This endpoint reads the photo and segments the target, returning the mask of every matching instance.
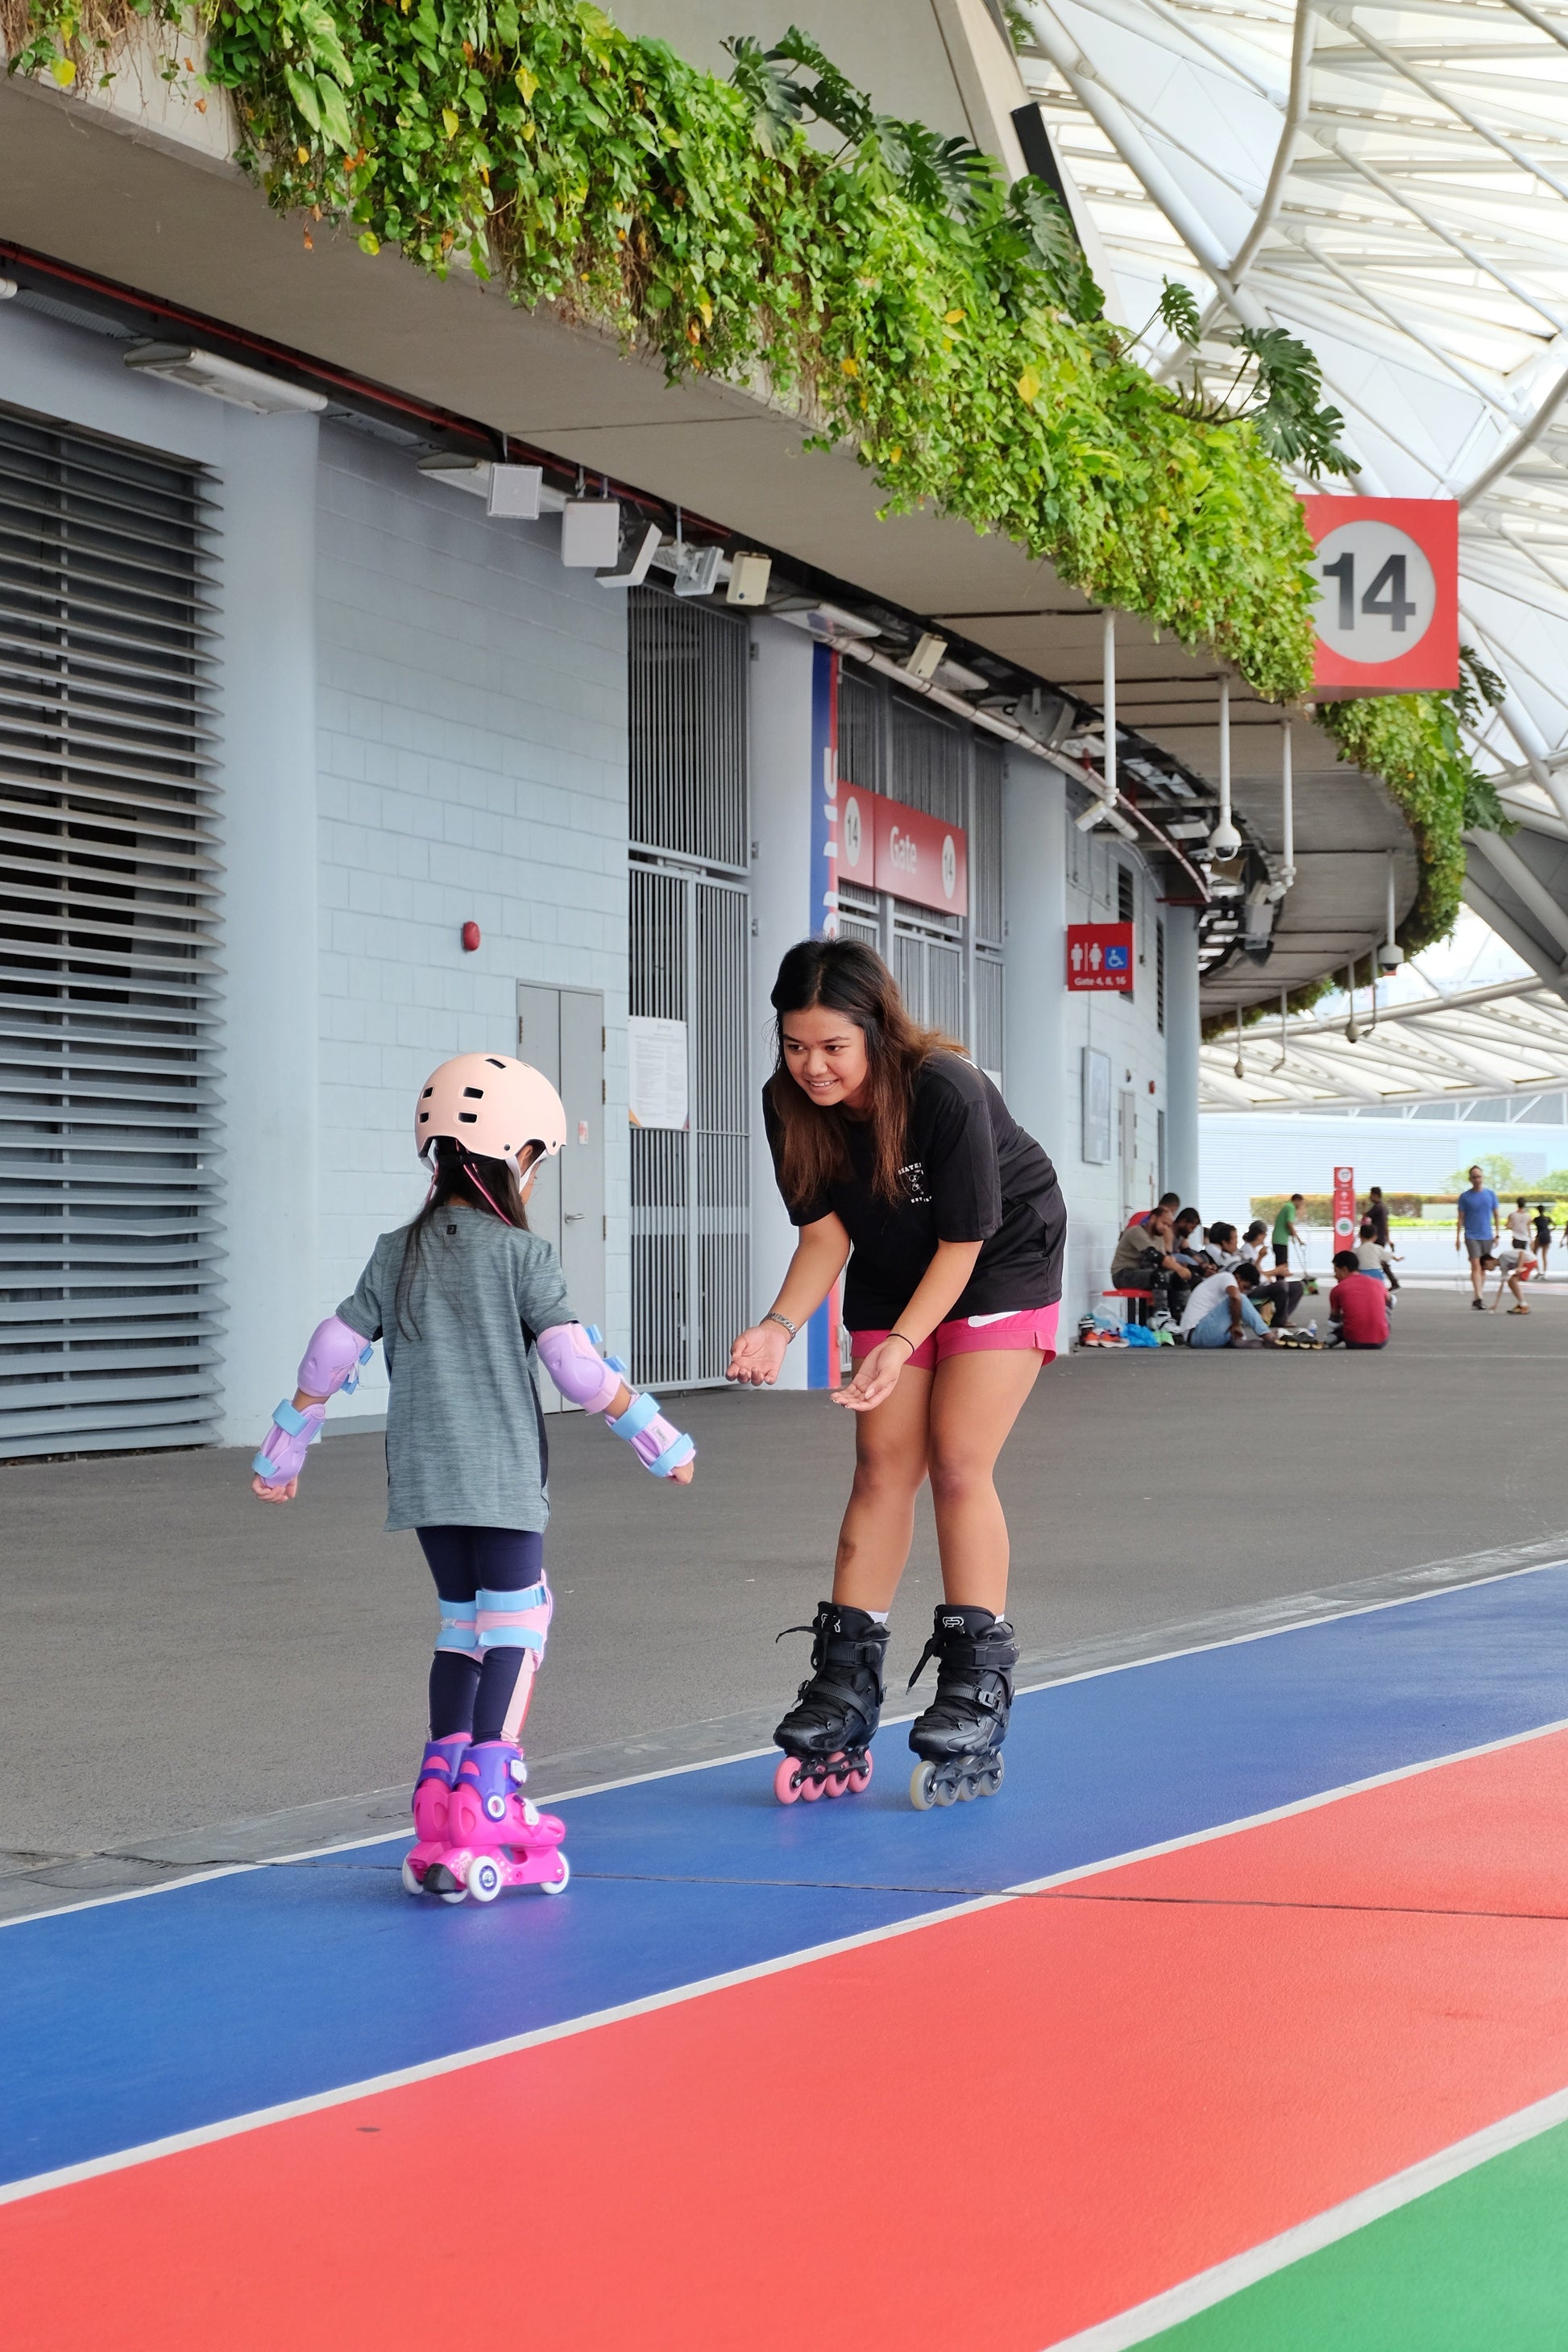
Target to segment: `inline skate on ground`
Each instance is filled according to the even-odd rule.
[[[910,1746],[919,1759],[909,1784],[911,1801],[919,1811],[994,1794],[1002,1785],[1005,1766],[1000,1751],[1007,1728],[1018,1650],[1013,1624],[980,1607],[941,1604],[935,1609],[933,1632],[909,1683],[911,1689],[930,1659],[937,1660],[937,1688],[931,1703],[910,1727]]]
[[[782,1804],[863,1791],[869,1782],[874,1764],[868,1748],[878,1727],[884,1691],[883,1672],[889,1632],[862,1610],[829,1601],[820,1604],[812,1625],[785,1629],[788,1633],[809,1632],[813,1638],[810,1675],[801,1684],[796,1702],[779,1725],[773,1738],[785,1752],[774,1776],[774,1791]]]
[[[412,1891],[435,1893],[449,1903],[461,1902],[466,1896],[489,1904],[506,1887],[536,1885],[549,1895],[563,1893],[570,1877],[569,1861],[561,1848],[566,1827],[561,1818],[542,1811],[522,1795],[525,1769],[521,1749],[511,1740],[494,1740],[463,1747],[450,1787],[444,1839],[440,1851],[426,1864],[422,1875],[414,1869],[414,1854],[405,1865],[404,1883]]]
[[[426,1742],[411,1803],[416,1842],[404,1860],[401,1875],[405,1890],[415,1895],[424,1892],[426,1872],[446,1847],[451,1787],[471,1739],[466,1731]]]

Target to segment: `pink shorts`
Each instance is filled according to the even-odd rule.
[[[1046,1363],[1055,1359],[1059,1302],[1037,1308],[951,1319],[943,1322],[910,1355],[909,1362],[919,1369],[934,1370],[939,1363],[955,1355],[991,1350],[1037,1350]],[[852,1360],[857,1362],[889,1336],[889,1330],[855,1330],[850,1333]]]

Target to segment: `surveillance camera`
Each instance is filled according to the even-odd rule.
[[[1229,821],[1222,820],[1211,834],[1208,845],[1214,856],[1224,860],[1229,860],[1239,853],[1243,845],[1240,835]]]

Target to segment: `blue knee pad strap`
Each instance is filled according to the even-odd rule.
[[[548,1581],[542,1578],[535,1585],[522,1590],[503,1591],[479,1590],[475,1606],[479,1617],[496,1614],[512,1618],[523,1612],[547,1611],[551,1598]],[[526,1626],[511,1622],[482,1625],[478,1632],[478,1643],[482,1653],[500,1648],[521,1649],[543,1656],[547,1636],[546,1626]]]
[[[435,1645],[437,1652],[456,1652],[476,1657],[479,1655],[476,1630],[477,1602],[442,1599],[438,1600],[440,1624]]]

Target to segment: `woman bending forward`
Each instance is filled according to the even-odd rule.
[[[773,1738],[785,1753],[774,1784],[783,1801],[864,1787],[883,1696],[889,1613],[909,1553],[917,1491],[930,1476],[945,1595],[912,1680],[935,1658],[936,1696],[910,1729],[917,1806],[995,1790],[1018,1648],[1005,1609],[1010,1546],[993,1476],[995,1462],[1043,1363],[1054,1357],[1067,1217],[1053,1167],[1040,1146],[1014,1122],[996,1087],[942,1034],[913,1023],[882,960],[858,942],[808,940],[788,951],[773,989],[779,1062],[764,1093],[764,1116],[780,1190],[800,1238],[773,1307],[734,1342],[728,1377],[759,1386],[775,1381],[790,1340],[827,1296],[848,1262],[843,1315],[851,1335],[853,1378],[833,1399],[857,1414],[857,1469],[837,1545],[832,1596],[816,1612],[811,1671]]]

